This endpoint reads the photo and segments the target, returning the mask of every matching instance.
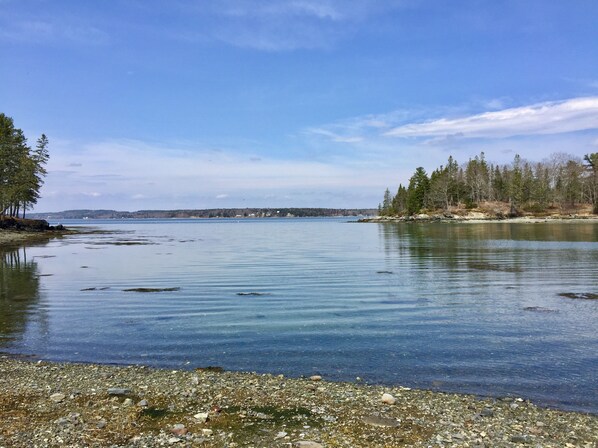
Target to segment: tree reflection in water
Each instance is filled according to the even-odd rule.
[[[31,315],[36,313],[40,295],[40,282],[37,262],[27,259],[26,248],[7,250],[0,250],[0,347],[6,348],[14,341],[22,337]]]

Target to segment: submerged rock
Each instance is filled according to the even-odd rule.
[[[555,310],[554,310],[537,306],[529,306],[531,307],[526,307],[522,309],[525,311],[537,312],[548,313],[555,313],[559,311]]]

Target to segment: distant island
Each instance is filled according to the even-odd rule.
[[[78,219],[161,219],[184,218],[275,218],[302,217],[343,217],[372,216],[378,214],[376,209],[345,209],[323,208],[220,208],[218,209],[191,209],[169,210],[141,210],[137,211],[91,210],[87,209],[45,213],[29,213],[31,218],[51,220]]]

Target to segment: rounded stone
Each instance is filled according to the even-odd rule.
[[[384,393],[381,398],[381,401],[386,404],[393,405],[396,403],[397,399],[392,395],[388,393]]]

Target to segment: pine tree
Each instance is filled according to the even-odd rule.
[[[418,213],[424,205],[429,189],[429,179],[423,167],[418,167],[413,175],[410,179],[408,190],[407,203],[407,214],[412,215]]]
[[[589,173],[588,178],[588,188],[590,201],[593,207],[593,213],[598,215],[598,153],[593,153],[584,155],[584,160],[586,163],[586,168]]]
[[[46,174],[45,166],[49,158],[48,149],[48,138],[43,134],[38,141],[36,147],[33,151],[27,144],[27,140],[21,129],[15,128],[13,119],[0,112],[0,215],[18,216],[23,209],[23,217],[27,208],[36,203],[39,196],[40,189],[43,183],[43,178]]]

